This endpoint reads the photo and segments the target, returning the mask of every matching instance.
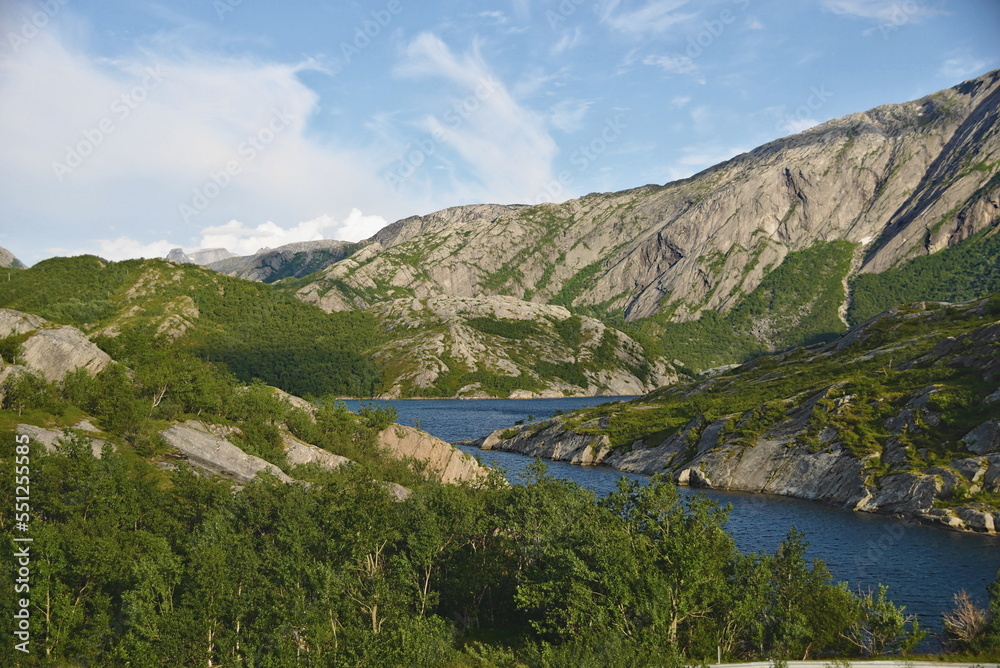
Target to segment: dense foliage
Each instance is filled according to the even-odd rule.
[[[106,346],[119,330],[135,351],[147,346],[175,323],[187,327],[176,345],[204,360],[222,364],[245,383],[257,378],[295,394],[320,396],[330,393],[348,396],[372,396],[380,386],[381,376],[377,368],[360,353],[384,338],[373,317],[364,312],[328,313],[263,284],[231,278],[193,265],[176,266],[162,261],[143,260],[109,263],[91,256],[46,260],[25,271],[15,273],[12,281],[0,282],[0,306],[36,313],[54,322],[76,326],[94,332],[110,325],[117,331],[101,343]]]
[[[658,480],[647,486],[624,482],[605,500],[535,468],[525,486],[487,485],[478,489],[432,485],[418,487],[408,501],[397,503],[364,471],[350,469],[315,477],[311,487],[262,479],[233,495],[227,484],[194,476],[185,468],[166,471],[126,448],[94,458],[88,447],[72,440],[56,455],[32,448],[32,659],[25,665],[59,665],[63,660],[94,665],[400,665],[437,666],[673,665],[714,657],[718,643],[727,659],[865,654],[856,645],[895,607],[880,598],[859,596],[834,583],[824,565],[804,559],[805,538],[793,531],[775,554],[740,555],[723,529],[727,511],[700,497],[685,502],[671,484]],[[908,649],[923,633],[900,613],[883,633],[874,654]],[[0,591],[4,633],[10,638],[13,590]],[[10,508],[14,491],[8,475],[0,488],[0,502]],[[12,463],[13,438],[6,435],[0,453],[5,465]],[[8,536],[13,528],[8,517],[0,530]]]
[[[1000,234],[982,232],[969,239],[931,255],[918,257],[899,267],[888,269],[878,274],[861,274],[852,281],[852,297],[847,318],[851,324],[860,323],[898,304],[922,300],[958,302],[974,299],[1000,291]]]

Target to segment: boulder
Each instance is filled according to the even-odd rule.
[[[289,483],[294,480],[276,466],[260,458],[247,454],[243,450],[224,439],[212,434],[203,423],[196,421],[189,421],[181,424],[175,424],[161,432],[162,437],[172,447],[177,450],[193,465],[210,473],[228,476],[241,484],[249,483],[260,473],[265,471],[275,476],[283,482]]]
[[[315,464],[327,470],[332,470],[351,463],[350,459],[332,453],[316,446],[304,442],[287,433],[282,433],[283,443],[287,462],[290,466]]]
[[[1000,420],[996,419],[992,419],[983,423],[971,431],[962,438],[962,442],[970,452],[979,455],[984,455],[995,452],[1000,452]]]
[[[22,360],[24,365],[39,373],[49,382],[62,380],[66,374],[81,368],[93,375],[105,369],[112,362],[111,357],[86,338],[80,331],[72,327],[59,327],[52,329],[42,329],[24,342]]]
[[[22,345],[21,364],[51,382],[62,380],[67,373],[83,368],[93,375],[106,368],[112,361],[108,355],[94,344],[78,329],[67,326],[52,326],[44,319],[38,316],[8,309],[0,309],[0,338],[35,332]]]
[[[963,521],[967,528],[979,532],[994,534],[996,530],[993,514],[986,510],[978,509],[967,507],[960,507],[955,510],[955,514]]]
[[[478,481],[485,478],[490,470],[478,462],[470,455],[459,450],[450,444],[416,428],[400,425],[391,425],[378,434],[379,447],[388,454],[398,459],[411,459],[426,466],[425,472],[447,484]]]

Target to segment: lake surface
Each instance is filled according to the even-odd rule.
[[[952,594],[964,589],[985,605],[987,585],[996,579],[1000,565],[1000,538],[947,531],[875,515],[853,512],[813,502],[775,496],[706,490],[681,489],[683,494],[704,494],[722,504],[732,504],[728,528],[741,551],[773,551],[793,526],[804,532],[810,542],[809,556],[824,559],[836,580],[848,582],[852,590],[873,588],[880,583],[890,586],[890,598],[919,616],[923,627],[940,632],[940,614],[952,607]],[[509,427],[519,420],[540,419],[579,408],[622,399],[593,397],[589,398],[523,400],[413,400],[374,402],[395,406],[400,424],[416,426],[449,442],[479,438],[497,429]],[[558,462],[547,462],[552,475],[571,480],[603,496],[612,491],[621,476],[645,482],[646,476],[627,474],[605,467],[581,467]],[[516,483],[532,458],[520,455],[459,446],[480,458],[486,464],[504,469],[509,480]],[[348,401],[348,406],[355,411],[364,402]],[[936,643],[925,644],[930,651],[936,649]]]

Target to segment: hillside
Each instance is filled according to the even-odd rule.
[[[821,501],[855,510],[905,516],[940,525],[992,533],[1000,527],[1000,296],[960,304],[922,303],[896,307],[855,327],[838,340],[759,358],[727,373],[664,388],[631,402],[610,404],[491,434],[480,446],[586,464],[603,463],[627,472],[664,473],[681,484],[733,490],[773,493]]]
[[[113,263],[87,256],[46,260],[0,284],[0,306],[35,313],[59,324],[76,326],[114,356],[154,346],[175,346],[205,361],[223,364],[244,383],[257,379],[302,396],[403,397],[503,397],[533,393],[550,395],[643,394],[675,379],[673,367],[650,355],[630,337],[593,319],[576,317],[563,309],[498,298],[449,304],[447,299],[411,303],[403,301],[364,311],[327,313],[264,284],[229,277],[202,267],[163,260],[141,260]]]
[[[212,363],[199,362],[175,344],[108,358],[76,328],[56,325],[32,314],[0,309],[0,465],[18,473],[0,480],[0,497],[31,494],[0,527],[2,538],[14,540],[31,592],[0,591],[3,632],[16,636],[19,610],[45,610],[29,616],[31,648],[47,663],[110,665],[137,660],[147,665],[262,663],[299,666],[303,653],[330,665],[499,666],[576,665],[579,656],[599,656],[606,665],[638,665],[650,658],[677,668],[715,652],[746,659],[782,654],[854,657],[913,650],[927,634],[886,597],[886,592],[853,594],[821,561],[805,559],[806,537],[793,529],[773,553],[742,555],[724,529],[728,512],[704,498],[684,499],[673,486],[659,478],[644,486],[626,480],[604,500],[534,465],[524,485],[509,485],[468,456],[416,429],[392,424],[392,411],[369,407],[355,415],[334,399],[314,406],[261,384],[243,385]],[[998,629],[993,615],[960,647],[987,656]],[[991,588],[991,607],[1000,606],[1000,582]],[[878,623],[879,644],[864,643]]]
[[[822,281],[803,281],[792,309],[783,309],[758,292],[755,299],[764,330],[746,329],[742,341],[728,341],[709,356],[719,363],[744,361],[749,355],[843,333],[849,301],[848,278],[880,273],[979,235],[995,234],[1000,216],[1000,75],[998,71],[913,102],[885,106],[830,121],[802,133],[775,141],[681,181],[615,193],[593,194],[561,204],[530,206],[472,205],[404,219],[378,232],[359,251],[303,282],[287,285],[299,298],[330,311],[357,309],[403,298],[507,296],[539,304],[564,306],[621,328],[630,322],[665,347],[657,352],[702,369],[708,362],[671,343],[677,337],[675,325],[726,315],[738,309],[795,253],[825,254],[816,245],[838,241],[850,246],[850,256],[824,257]],[[788,329],[800,330],[794,337],[783,336]],[[767,324],[775,316],[784,322]]]

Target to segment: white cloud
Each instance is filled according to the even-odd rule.
[[[823,0],[823,7],[833,13],[858,18],[874,20],[897,26],[928,17],[938,15],[945,12],[928,7],[925,3],[919,3],[913,0],[906,2],[898,0]]]
[[[95,248],[83,250],[69,250],[61,248],[48,249],[52,254],[67,255],[94,254],[109,260],[164,257],[174,248],[182,247],[187,251],[208,248],[224,248],[237,255],[252,255],[264,248],[274,248],[296,242],[329,239],[347,241],[359,241],[370,237],[387,224],[381,216],[367,216],[357,209],[353,209],[345,219],[338,220],[327,214],[285,229],[271,221],[252,227],[238,220],[232,220],[227,223],[202,229],[196,243],[186,246],[165,239],[147,244],[124,235],[112,240],[106,239],[98,240]]]
[[[977,75],[988,66],[986,61],[969,55],[954,55],[943,61],[939,69],[939,73],[943,76],[957,83],[969,77]]]
[[[319,109],[318,95],[299,78],[303,71],[324,72],[313,60],[285,63],[196,51],[176,34],[162,34],[130,53],[100,59],[75,46],[55,21],[16,52],[0,51],[0,216],[21,228],[22,243],[35,244],[35,255],[55,237],[67,248],[95,247],[108,255],[146,253],[169,231],[184,246],[203,228],[230,219],[305,219],[319,212],[360,210],[402,217],[417,209],[434,209],[430,200],[405,199],[389,188],[380,175],[380,156],[361,140],[346,149],[309,130],[310,121]],[[194,203],[196,191],[209,187],[213,195],[185,219],[180,207]],[[97,241],[141,224],[145,233],[131,233],[141,241]],[[0,25],[21,17],[5,3],[0,11]],[[238,174],[223,177],[227,164],[235,165]],[[213,177],[227,181],[216,193]]]
[[[633,35],[642,35],[648,33],[662,33],[674,25],[697,17],[697,13],[678,13],[677,10],[688,4],[690,0],[651,0],[642,7],[638,9],[616,13],[622,0],[609,0],[602,8],[603,21],[617,31]]]
[[[699,69],[690,57],[678,55],[673,56],[648,56],[642,60],[643,64],[654,66],[659,68],[670,74],[695,74]]]
[[[671,105],[675,108],[680,109],[684,107],[691,102],[692,98],[689,96],[676,96],[671,99]]]
[[[583,35],[582,31],[578,26],[572,31],[566,31],[555,45],[551,48],[550,53],[552,56],[559,55],[576,47],[581,44]]]
[[[387,224],[385,220],[379,216],[365,216],[359,209],[353,209],[346,219],[339,221],[327,214],[301,223],[289,228],[284,228],[270,221],[253,227],[248,226],[241,221],[233,220],[223,225],[205,228],[202,232],[197,248],[225,248],[238,255],[249,255],[255,253],[262,248],[274,248],[294,242],[333,239],[347,241],[359,241],[369,237]]]
[[[550,117],[552,125],[564,132],[571,133],[581,130],[584,126],[583,122],[594,101],[585,101],[571,100],[567,99],[560,102],[552,107]]]
[[[520,104],[489,68],[476,47],[462,57],[456,56],[441,39],[430,33],[422,33],[407,46],[395,71],[398,76],[443,78],[454,84],[461,93],[452,98],[448,110],[424,120],[424,128],[461,157],[478,180],[478,184],[460,184],[472,197],[481,198],[484,193],[495,201],[524,201],[534,195],[542,185],[552,179],[552,162],[557,150],[556,144],[545,128],[545,118]]]
[[[747,18],[745,25],[747,29],[752,30],[763,30],[765,27],[764,23],[756,16],[752,16]]]

